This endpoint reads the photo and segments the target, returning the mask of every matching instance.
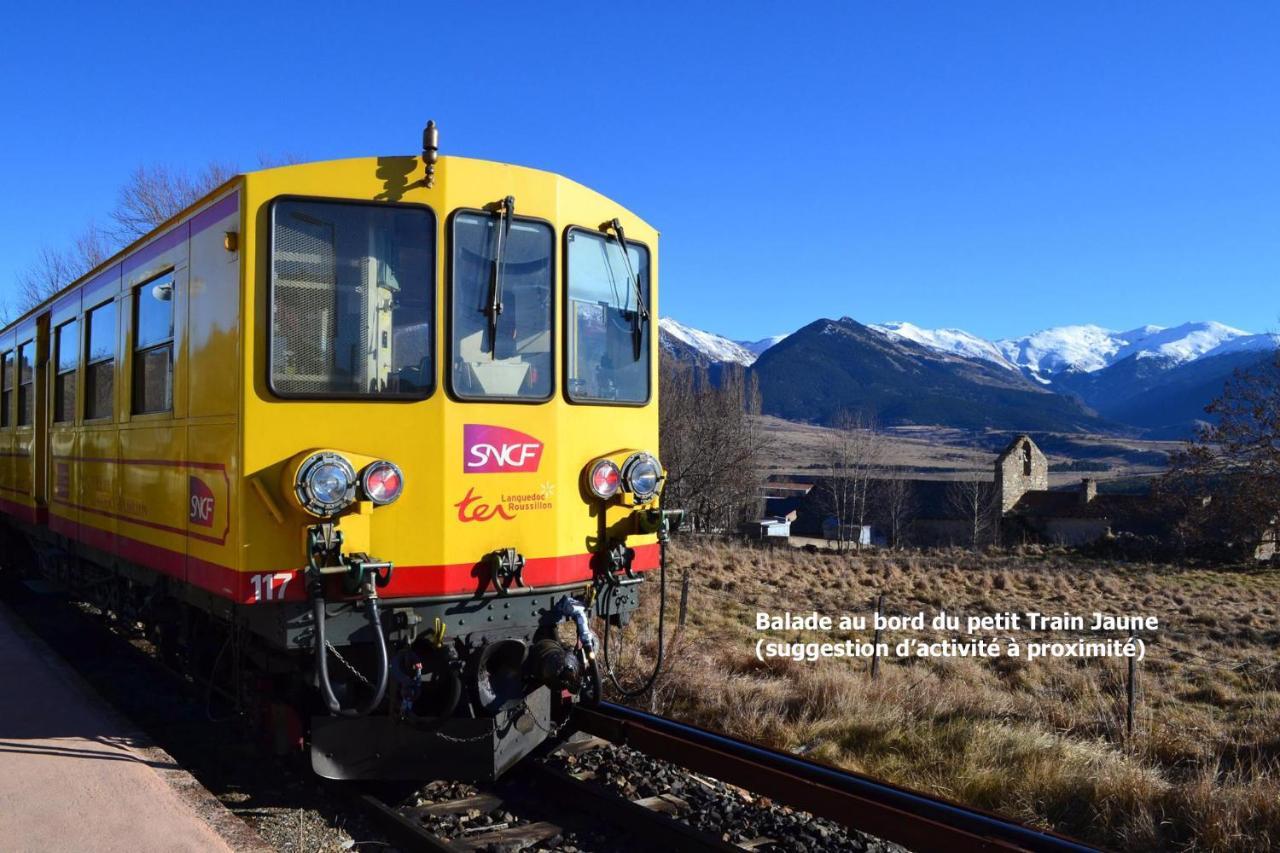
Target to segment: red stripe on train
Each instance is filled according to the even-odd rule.
[[[47,516],[50,529],[96,549],[115,554],[131,562],[241,604],[265,603],[271,601],[305,601],[304,569],[294,569],[275,572],[240,572],[226,566],[82,523],[78,524],[56,515],[50,516],[44,508],[34,508],[0,498],[0,510],[30,524],[43,524]],[[482,562],[427,566],[396,566],[390,584],[378,592],[384,599],[479,594],[493,589],[487,565]],[[522,576],[526,587],[534,588],[588,582],[594,574],[589,553],[568,556],[533,558],[527,560]],[[660,546],[651,544],[635,548],[634,570],[642,573],[657,568]]]

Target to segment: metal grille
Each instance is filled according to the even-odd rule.
[[[274,277],[272,372],[273,387],[284,393],[308,394],[326,392],[332,385],[332,347],[334,343],[337,312],[337,275],[334,224],[285,214],[276,225],[273,259]]]
[[[434,221],[428,210],[346,203],[289,200],[276,203],[272,252],[273,297],[271,339],[271,385],[277,393],[292,396],[342,396],[365,395],[424,396],[431,384],[430,360]]]

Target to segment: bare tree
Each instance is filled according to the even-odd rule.
[[[43,301],[107,258],[112,252],[111,244],[99,228],[91,224],[65,250],[46,246],[41,248],[32,262],[27,268],[18,273],[16,280],[16,309],[19,314]]]
[[[885,479],[881,480],[876,490],[880,516],[884,522],[889,543],[893,548],[901,548],[906,542],[906,531],[918,509],[916,492],[914,482],[906,477],[906,471],[900,466],[891,471]]]
[[[148,233],[236,174],[235,167],[219,162],[210,162],[201,171],[194,173],[161,166],[139,166],[120,191],[115,209],[110,214],[115,226],[111,235],[121,247]]]
[[[53,295],[95,267],[124,246],[151,231],[236,174],[236,168],[213,161],[196,173],[159,166],[138,167],[121,188],[115,207],[109,214],[111,226],[105,230],[92,223],[64,248],[46,246],[40,249],[29,266],[16,276],[16,295],[4,308],[5,319],[16,313],[22,313]],[[293,157],[280,158],[277,162],[261,156],[261,164],[265,167],[293,162]]]
[[[995,525],[995,491],[992,482],[976,478],[954,481],[947,489],[947,500],[951,510],[964,520],[969,547],[976,549],[992,539]]]
[[[1216,416],[1216,422],[1201,429],[1195,440],[1172,458],[1170,471],[1157,486],[1164,498],[1180,504],[1182,521],[1175,533],[1181,545],[1218,558],[1248,557],[1269,537],[1273,542],[1280,513],[1280,352],[1249,370],[1239,370],[1226,382],[1222,395],[1205,408],[1207,413]]]
[[[755,418],[760,408],[760,396],[754,375],[748,378],[741,370],[725,370],[715,384],[706,371],[663,361],[660,403],[661,458],[666,470],[665,503],[688,510],[691,528],[706,531],[731,530],[760,513],[764,465],[769,441]]]
[[[842,412],[836,416],[832,427],[826,435],[823,450],[826,462],[821,489],[821,496],[824,507],[835,523],[837,548],[841,553],[846,549],[851,528],[858,528],[857,535],[852,537],[856,548],[861,546],[861,528],[865,525],[869,512],[868,500],[872,478],[880,463],[882,454],[882,440],[872,421],[857,414]]]

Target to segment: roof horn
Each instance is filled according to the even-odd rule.
[[[432,188],[434,184],[436,163],[438,159],[439,133],[435,120],[429,120],[423,132],[423,151],[422,156],[426,170],[424,181],[426,188]]]

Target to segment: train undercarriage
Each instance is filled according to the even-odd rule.
[[[312,768],[322,777],[338,779],[495,779],[556,732],[576,702],[598,702],[602,691],[589,619],[596,614],[624,626],[638,605],[642,575],[598,573],[596,582],[446,598],[321,601],[328,676],[317,667],[316,601],[240,605],[42,530],[3,529],[3,574],[39,577],[60,594],[99,611],[118,630],[150,643],[164,664],[220,698],[259,732],[265,746],[281,756],[309,751]],[[386,645],[385,671],[370,608],[375,606]]]

